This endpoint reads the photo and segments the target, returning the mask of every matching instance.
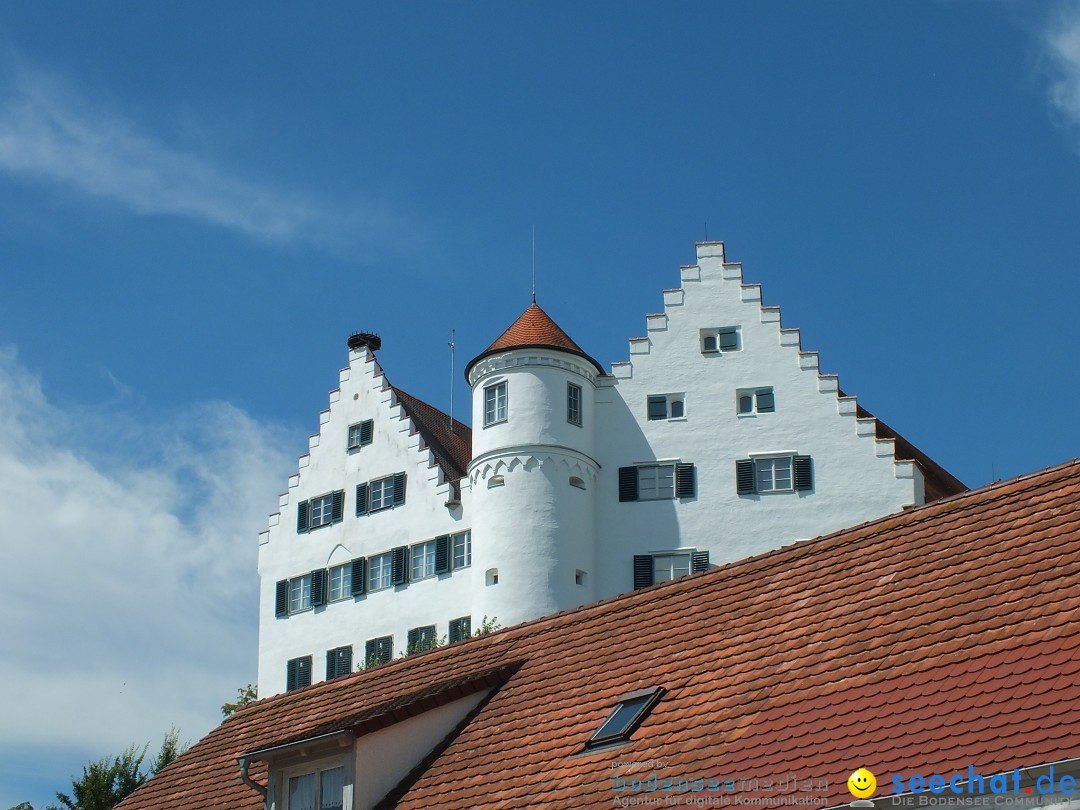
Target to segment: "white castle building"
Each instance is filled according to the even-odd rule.
[[[697,264],[681,268],[682,286],[663,291],[664,311],[646,316],[647,335],[630,339],[629,358],[605,371],[534,303],[465,370],[472,393],[472,429],[391,385],[376,359],[379,338],[364,334],[349,339],[349,362],[279,506],[259,540],[260,607],[259,692],[264,697],[468,635],[487,621],[509,626],[852,525],[961,491],[964,485],[840,391],[837,376],[820,373],[817,353],[802,350],[798,330],[781,326],[779,307],[762,305],[760,285],[743,283],[741,264],[726,262],[721,241],[697,245]]]

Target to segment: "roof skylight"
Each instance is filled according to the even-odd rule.
[[[661,686],[632,693],[621,698],[610,715],[586,744],[587,749],[628,740],[630,736],[644,720],[666,692]]]

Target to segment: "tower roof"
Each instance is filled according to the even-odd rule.
[[[465,369],[466,378],[474,364],[492,354],[520,348],[552,348],[582,357],[594,366],[601,375],[605,373],[603,367],[594,359],[586,353],[562,330],[540,306],[533,302],[511,326],[483,352],[469,362]]]

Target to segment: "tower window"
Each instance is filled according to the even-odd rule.
[[[585,747],[592,748],[603,745],[626,741],[641,724],[663,696],[665,689],[658,687],[632,693],[621,698],[607,719],[587,742]]]
[[[568,383],[567,392],[567,421],[572,424],[582,427],[582,389],[580,385]]]
[[[487,570],[485,575],[486,585],[490,586],[499,584],[499,572],[497,568],[492,568]]]
[[[485,399],[484,422],[484,427],[507,421],[507,383],[504,381],[484,388]]]

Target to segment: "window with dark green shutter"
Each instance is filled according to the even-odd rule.
[[[363,558],[356,558],[351,563],[351,596],[358,596],[365,593],[366,579],[366,560]]]
[[[287,679],[286,690],[290,691],[311,685],[312,665],[312,658],[311,655],[293,659],[287,661]]]
[[[320,569],[311,572],[311,607],[321,606],[326,604],[327,579],[327,573],[326,569]]]
[[[758,413],[770,413],[775,411],[775,402],[774,393],[772,388],[762,389],[756,392],[756,409]]]
[[[307,532],[309,528],[309,501],[302,501],[297,506],[297,532],[302,533]]]
[[[422,652],[431,649],[435,646],[435,635],[436,629],[434,625],[412,628],[408,631],[407,648],[407,654],[411,655],[415,653]]]
[[[331,523],[336,523],[341,521],[343,517],[344,489],[333,493],[332,497],[331,518]]]
[[[718,339],[720,350],[724,352],[731,351],[735,351],[739,349],[738,330],[734,327],[718,329]]]
[[[347,445],[348,449],[355,449],[372,443],[373,433],[373,420],[367,420],[363,422],[350,425],[348,431],[348,441]]]
[[[356,494],[356,516],[366,515],[369,510],[368,485],[367,482],[357,485]]]
[[[393,503],[395,506],[404,504],[406,495],[406,472],[400,472],[394,475],[393,484],[394,489],[393,496]]]
[[[635,590],[648,587],[653,584],[653,559],[652,555],[634,555],[633,562],[633,581]]]
[[[794,488],[798,491],[807,491],[813,489],[813,473],[811,456],[795,456],[793,460],[794,484]]]
[[[668,418],[668,404],[666,396],[649,396],[647,400],[647,415],[649,420],[664,420]]]
[[[327,651],[326,656],[326,678],[327,680],[351,673],[352,663],[352,647],[349,645],[340,647]]]
[[[620,467],[618,474],[619,492],[619,501],[636,501],[638,496],[638,472],[636,466]]]
[[[463,640],[471,636],[471,617],[467,616],[449,621],[449,642],[452,643]]]
[[[391,577],[393,585],[402,585],[407,582],[408,574],[408,547],[399,547],[392,550]]]
[[[755,471],[753,459],[741,459],[736,462],[736,467],[737,489],[738,494],[752,494],[756,492],[755,481]]]
[[[278,617],[287,616],[289,611],[289,585],[288,580],[281,580],[276,583],[275,604],[275,615]]]
[[[391,660],[393,651],[393,636],[386,636],[369,640],[365,644],[365,666],[370,667],[389,662]]]
[[[434,574],[439,575],[449,573],[451,568],[451,551],[450,536],[446,535],[435,538],[435,565]]]
[[[675,485],[676,490],[674,495],[678,498],[687,498],[695,496],[695,470],[693,464],[684,463],[676,464],[675,476],[676,480]]]

